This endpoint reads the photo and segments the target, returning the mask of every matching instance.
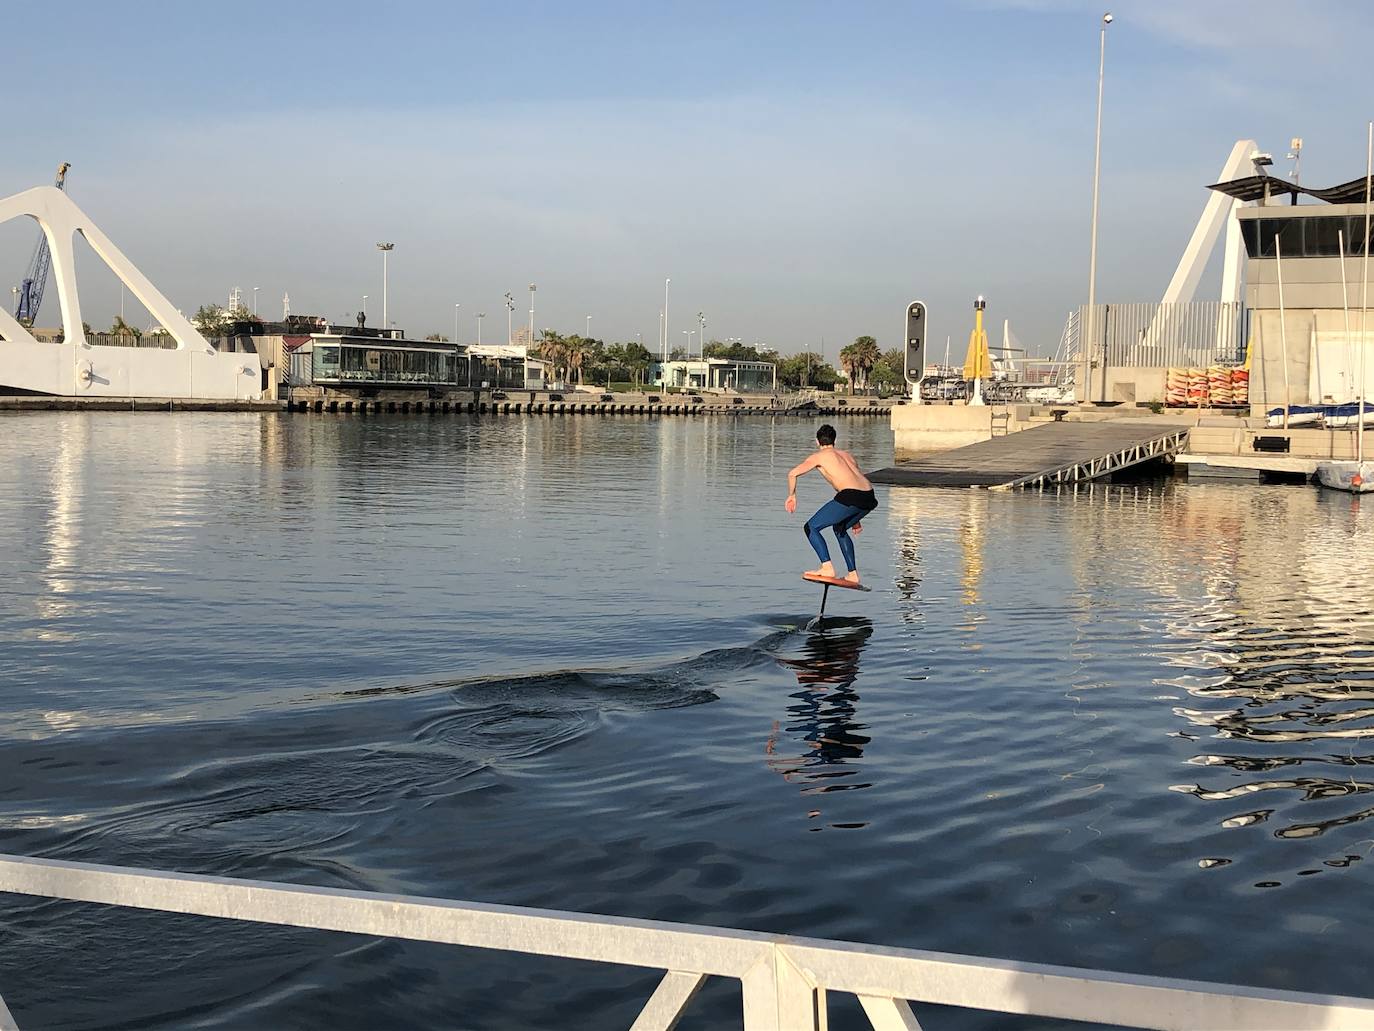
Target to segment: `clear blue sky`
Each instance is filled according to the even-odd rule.
[[[862,332],[896,346],[905,301],[919,295],[932,305],[932,334],[964,350],[974,294],[986,293],[994,326],[1005,316],[1026,344],[1052,350],[1067,311],[1085,299],[1100,5],[1061,0],[904,3],[245,3],[213,5],[136,2],[9,5],[3,69],[9,141],[0,151],[0,196],[49,180],[59,160],[72,161],[69,192],[179,307],[223,300],[231,286],[260,287],[260,310],[278,314],[286,290],[294,312],[346,317],[367,293],[374,323],[380,316],[381,272],[375,241],[392,240],[390,318],[413,333],[450,332],[460,302],[462,338],[473,338],[475,312],[485,310],[484,340],[505,339],[503,292],[515,292],[520,325],[535,281],[539,325],[580,332],[589,313],[594,336],[655,341],[664,276],[671,276],[674,343],[704,309],[712,336],[764,341],[788,353],[825,339],[828,353]],[[1099,297],[1117,302],[1158,299],[1231,143],[1254,136],[1284,173],[1289,137],[1304,136],[1303,180],[1319,186],[1363,174],[1365,123],[1374,113],[1366,60],[1374,7],[1361,1],[1130,0],[1116,5],[1108,42]],[[118,288],[91,260],[82,266],[87,321],[104,326],[118,308]],[[35,234],[29,222],[0,226],[0,270],[17,283]],[[55,297],[39,322],[55,322]]]

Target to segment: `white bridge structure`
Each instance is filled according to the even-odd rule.
[[[61,343],[39,341],[5,309],[0,308],[0,387],[68,397],[102,397],[257,401],[262,396],[259,360],[255,354],[218,352],[61,189],[41,186],[0,200],[0,224],[24,216],[35,219],[47,239],[65,336]],[[93,345],[86,340],[77,283],[74,244],[79,233],[119,279],[172,336],[176,348],[160,348]]]

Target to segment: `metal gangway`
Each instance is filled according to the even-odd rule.
[[[1118,422],[1055,422],[902,463],[868,474],[873,482],[904,486],[978,486],[1003,489],[1061,484],[1097,479],[1125,468],[1177,454],[1186,448],[1190,427],[1174,424]]]
[[[819,406],[820,398],[820,391],[815,388],[803,388],[794,393],[785,395],[778,399],[778,408],[785,413],[813,409]]]
[[[957,955],[635,919],[0,855],[0,891],[82,902],[632,966],[664,972],[632,1026],[633,1031],[671,1031],[708,977],[736,978],[742,985],[744,1031],[826,1031],[828,992],[855,994],[875,1031],[920,1031],[912,1002],[1139,1028],[1182,1029],[1304,1029],[1374,1027],[1374,1000],[1260,989],[970,957]],[[18,1031],[15,1018],[0,1000],[0,1031]]]

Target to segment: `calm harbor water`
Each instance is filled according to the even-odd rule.
[[[1273,987],[1366,995],[1374,947],[1365,931],[1374,846],[1374,507],[1312,489],[1151,482],[1019,495],[886,489],[858,544],[871,595],[833,595],[825,632],[805,631],[818,596],[796,576],[812,559],[799,527],[827,494],[805,480],[797,516],[784,514],[785,473],[810,443],[807,421],[47,413],[0,419],[0,852],[665,919]],[[23,1028],[603,1028],[628,1026],[657,973],[119,910],[0,896],[0,991]],[[892,458],[886,426],[838,419],[841,439],[870,467]],[[716,1027],[738,1012],[738,989],[718,983],[699,996],[686,1027]],[[994,1017],[943,1012],[927,1027],[1007,1026]],[[853,1006],[832,998],[832,1027],[856,1026]]]

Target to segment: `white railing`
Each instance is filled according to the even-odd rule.
[[[825,1031],[827,991],[856,994],[876,1031],[909,1031],[920,1028],[909,1003],[914,1002],[1143,1028],[1300,1029],[1374,1027],[1374,1001],[1164,979],[652,921],[36,859],[0,855],[0,891],[166,912],[327,930],[659,969],[666,973],[633,1024],[634,1031],[670,1031],[708,975],[740,980],[745,1031]],[[0,1031],[12,1031],[17,1026],[0,1001]]]
[[[1216,301],[1164,303],[1098,304],[1091,311],[1085,306],[1079,309],[1078,318],[1066,326],[1061,348],[1079,356],[1090,353],[1095,365],[1105,357],[1108,368],[1207,366],[1216,363],[1237,363],[1245,358],[1245,313],[1241,305]]]

